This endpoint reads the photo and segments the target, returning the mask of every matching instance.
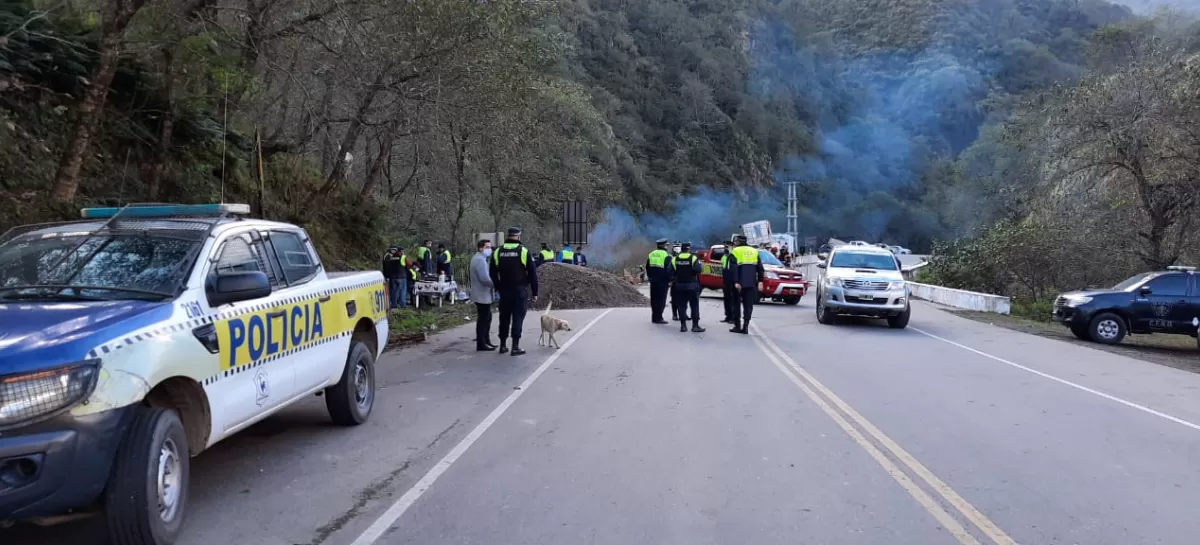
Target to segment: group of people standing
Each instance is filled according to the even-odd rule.
[[[453,278],[452,256],[444,244],[438,244],[435,251],[431,240],[425,240],[416,250],[416,258],[410,258],[405,249],[398,245],[393,245],[386,250],[382,260],[382,273],[388,283],[390,298],[389,305],[390,309],[407,307],[409,303],[409,294],[413,293],[415,284],[423,278],[431,280],[440,277],[448,281]]]
[[[506,233],[504,243],[496,248],[490,240],[478,240],[476,253],[470,261],[468,281],[469,296],[477,308],[476,351],[496,351],[517,356],[527,353],[520,346],[523,324],[529,304],[537,302],[539,290],[538,269],[542,264],[554,262],[586,266],[586,256],[579,252],[574,252],[569,244],[564,244],[558,253],[550,251],[546,243],[541,243],[541,250],[535,253],[521,243],[521,228],[509,228]],[[491,344],[492,304],[498,305],[499,321],[498,333],[500,345]],[[510,350],[508,343],[510,337],[512,342]]]
[[[680,332],[686,332],[690,313],[693,332],[704,332],[705,328],[699,326],[699,294],[701,289],[699,279],[702,269],[699,258],[691,252],[691,244],[686,242],[680,245],[680,251],[676,254],[667,251],[667,239],[659,239],[655,250],[649,254],[646,264],[647,275],[650,285],[652,324],[669,324],[662,316],[670,295],[673,319],[680,321]],[[733,324],[729,332],[748,334],[753,308],[759,299],[758,284],[764,280],[765,271],[756,248],[748,245],[745,235],[738,235],[733,239],[734,245],[721,259],[725,316],[722,322]]]
[[[550,250],[547,243],[542,242],[540,251],[535,256],[539,266],[544,263],[552,262],[572,264],[587,267],[587,256],[580,251],[575,251],[570,244],[563,244],[560,250],[556,252]]]

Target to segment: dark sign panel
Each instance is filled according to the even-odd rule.
[[[563,244],[576,245],[586,244],[589,228],[587,204],[583,201],[575,200],[564,201],[562,219]]]

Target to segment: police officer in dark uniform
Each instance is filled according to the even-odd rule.
[[[668,287],[670,282],[670,273],[667,266],[671,255],[666,251],[667,239],[663,238],[656,241],[657,248],[649,254],[646,264],[646,275],[650,285],[650,294],[652,314],[652,322],[656,324],[663,324],[670,323],[663,319],[663,311],[666,304]]]
[[[672,312],[672,321],[680,321],[678,309],[678,302],[673,287],[669,289],[670,299],[670,305]],[[672,247],[670,255],[670,261],[673,261],[680,253],[680,246],[677,241]]]
[[[736,272],[736,266],[731,262],[732,258],[730,254],[733,248],[732,242],[726,246],[726,250],[721,260],[723,282],[722,289],[722,296],[725,314],[722,323],[735,324],[734,317],[735,294]]]
[[[759,258],[759,250],[747,245],[747,238],[743,235],[736,235],[735,240],[736,245],[730,253],[730,261],[735,268],[734,277],[735,300],[732,307],[734,327],[729,332],[749,334],[748,326],[751,319],[753,308],[759,299],[758,285],[765,278],[765,270]]]
[[[521,229],[511,227],[507,232],[505,243],[493,252],[492,259],[489,265],[490,273],[499,295],[499,323],[500,353],[508,353],[507,338],[512,337],[512,356],[518,356],[527,353],[519,347],[528,302],[536,303],[538,294],[537,263],[532,253],[520,243]]]
[[[689,305],[691,310],[692,332],[704,332],[705,328],[699,327],[699,294],[700,290],[699,277],[702,267],[698,257],[690,252],[691,246],[690,242],[684,242],[681,246],[681,251],[672,261],[669,267],[674,283],[674,300],[677,307],[677,313],[681,323],[680,332],[687,332],[688,311]]]

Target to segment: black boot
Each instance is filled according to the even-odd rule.
[[[706,329],[700,326],[699,325],[698,320],[694,320],[693,323],[691,330],[693,332],[701,333],[706,331]]]
[[[739,333],[745,334],[749,334],[749,327],[750,319],[745,319],[743,325],[740,329]]]
[[[681,319],[680,322],[680,330],[681,332],[685,332],[688,330],[687,325],[687,320],[685,319]]]
[[[477,343],[477,351],[493,351],[497,348],[496,347],[491,345],[485,344],[481,344]]]
[[[500,340],[499,353],[502,354],[510,352],[507,346],[507,339],[502,338]],[[514,345],[515,347],[515,342]]]
[[[525,355],[526,351],[520,348],[518,339],[513,339],[513,346],[511,351],[511,355],[515,357],[516,356]]]

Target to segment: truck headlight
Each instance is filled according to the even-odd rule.
[[[779,279],[779,275],[777,273],[773,272],[766,272],[765,276],[767,279],[771,279],[775,280]]]
[[[894,281],[889,283],[888,290],[900,290],[904,288],[906,282],[900,281]]]
[[[1092,301],[1094,297],[1088,296],[1075,296],[1066,298],[1065,302],[1065,306],[1069,307],[1073,307],[1083,305],[1088,303]]]
[[[826,285],[828,286],[843,287],[843,279],[835,277],[826,277],[825,280]]]
[[[0,377],[0,429],[46,417],[70,408],[87,398],[95,387],[98,376],[99,360],[87,360],[57,368],[29,373]]]

